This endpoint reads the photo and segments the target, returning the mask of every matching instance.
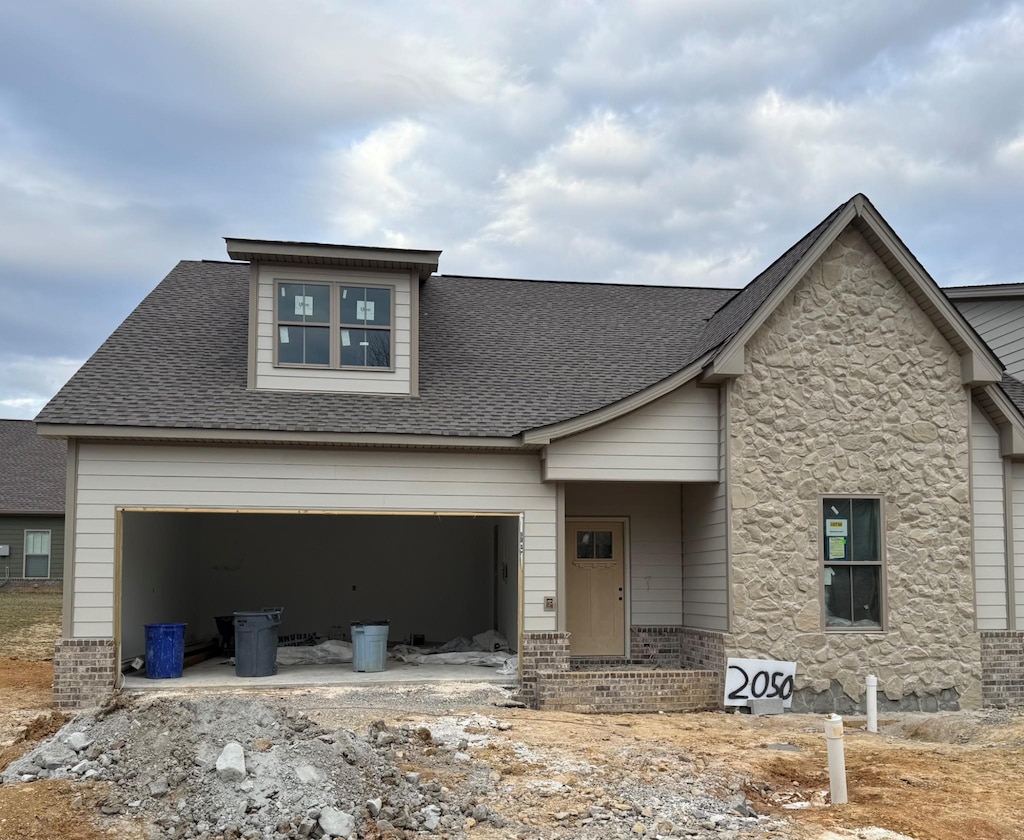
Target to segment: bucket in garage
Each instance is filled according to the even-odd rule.
[[[236,677],[254,677],[271,676],[277,673],[276,659],[278,642],[278,626],[280,625],[283,608],[267,608],[257,611],[234,612],[235,647]]]
[[[353,671],[358,672],[380,672],[385,670],[389,629],[389,620],[369,621],[351,622],[351,634],[353,646]]]
[[[184,654],[184,640],[186,624],[182,623],[145,624],[146,653],[145,657],[146,677],[153,679],[176,678],[182,677]]]

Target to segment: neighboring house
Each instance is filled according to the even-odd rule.
[[[796,661],[795,708],[844,709],[860,701],[866,674],[878,675],[888,707],[936,709],[1024,700],[1024,681],[1005,675],[1020,664],[1024,640],[1013,605],[1024,604],[1008,520],[1024,523],[1024,495],[998,497],[993,475],[1013,476],[1024,451],[1023,389],[863,195],[838,207],[742,290],[530,281],[435,275],[440,252],[228,239],[229,262],[181,262],[38,415],[41,434],[68,439],[73,540],[63,638],[56,649],[55,695],[62,706],[94,702],[113,689],[117,661],[141,652],[143,622],[187,621],[193,637],[211,636],[215,614],[268,605],[284,606],[285,632],[325,631],[353,620],[389,616],[393,639],[420,634],[437,641],[494,627],[519,649],[523,695],[542,708],[691,709],[719,701],[726,656]],[[1002,562],[1002,607],[987,591],[995,560]]]
[[[34,422],[26,420],[0,420],[0,583],[6,580],[59,581],[63,578],[64,560],[64,512],[66,481],[66,446],[62,440],[44,438],[37,435]]]

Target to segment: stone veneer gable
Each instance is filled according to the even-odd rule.
[[[865,675],[875,673],[888,699],[933,696],[954,688],[965,708],[980,704],[980,649],[974,622],[968,447],[969,396],[962,384],[960,358],[858,231],[849,226],[747,343],[746,370],[731,387],[732,633],[726,637],[726,655],[797,660],[797,687],[808,692],[826,692],[835,680],[852,699],[861,696]],[[884,498],[886,572],[883,593],[888,619],[884,632],[824,633],[821,594],[819,500],[821,495],[879,494]]]

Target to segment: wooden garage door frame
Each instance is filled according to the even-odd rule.
[[[355,510],[234,508],[117,506],[115,511],[114,626],[114,637],[118,667],[121,660],[122,622],[123,517],[124,513],[196,513],[294,515],[299,514],[341,516],[400,516],[516,518],[518,522],[518,561],[517,654],[522,652],[525,605],[524,575],[525,571],[525,512],[465,511],[433,511],[427,510],[409,511]],[[519,678],[522,679],[522,657],[519,655]]]

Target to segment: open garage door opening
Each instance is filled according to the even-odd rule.
[[[520,608],[519,515],[358,514],[123,511],[121,517],[119,636],[122,663],[144,656],[146,624],[184,623],[187,652],[185,679],[210,683],[237,679],[223,652],[211,644],[220,639],[216,618],[266,608],[282,608],[279,638],[304,647],[330,640],[351,642],[351,623],[388,619],[390,653],[385,672],[374,680],[451,678],[456,672],[447,661],[445,669],[421,666],[396,658],[396,644],[429,648],[487,633],[487,639],[506,639],[509,656],[518,649]],[[292,666],[296,652],[280,653],[276,684],[287,684],[291,678],[305,684],[352,680],[352,663]],[[458,675],[465,679],[495,677],[499,669],[464,665]],[[321,653],[342,646],[326,645]]]

